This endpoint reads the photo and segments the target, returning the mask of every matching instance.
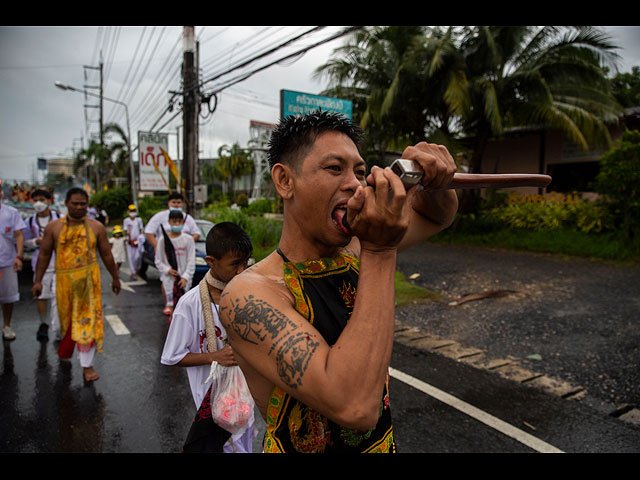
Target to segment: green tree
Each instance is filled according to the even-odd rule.
[[[113,177],[126,177],[130,186],[132,181],[130,173],[130,141],[120,126],[114,123],[110,123],[105,126],[104,130],[105,136],[109,134],[116,134],[119,138],[103,144],[92,140],[87,148],[81,151],[75,156],[73,168],[76,173],[84,169],[88,172],[87,177],[94,182],[94,187],[97,192],[105,185],[111,185],[111,181]]]
[[[234,199],[235,199],[234,181],[237,177],[251,173],[253,170],[253,162],[250,156],[250,152],[240,147],[238,143],[234,143],[232,146],[222,145],[218,150],[218,157],[212,165],[203,166],[203,177],[210,182],[215,179],[225,182],[230,193],[231,191]]]
[[[595,190],[610,199],[620,212],[622,216],[625,236],[628,241],[632,243],[640,228],[640,132],[626,130],[619,143],[602,157],[600,164],[600,171],[595,179],[594,186]]]
[[[350,100],[354,103],[353,117],[367,132],[366,142],[363,148],[372,155],[381,154],[386,151],[406,144],[409,138],[423,135],[425,122],[422,114],[416,117],[410,109],[400,112],[388,109],[385,102],[397,72],[402,66],[403,57],[416,39],[424,37],[425,27],[417,26],[376,27],[360,30],[351,35],[348,43],[334,50],[332,58],[325,64],[316,69],[314,76],[318,78],[328,78],[330,87],[322,93]],[[402,93],[412,93],[411,89],[403,89]]]
[[[626,108],[636,107],[640,106],[640,66],[633,66],[631,73],[617,73],[611,80],[614,96],[621,105]]]
[[[356,87],[359,95],[366,96],[366,109],[359,120],[369,136],[371,131],[377,139],[382,128],[396,140],[430,138],[451,147],[451,138],[472,138],[470,161],[471,172],[479,172],[487,142],[492,138],[498,138],[510,127],[535,126],[558,130],[584,150],[592,146],[610,146],[611,142],[606,124],[617,120],[621,110],[611,93],[610,83],[605,76],[603,64],[616,65],[615,47],[606,35],[591,27],[475,26],[409,30],[404,27],[383,27],[367,32],[372,41],[351,44],[334,53],[343,59],[335,59],[318,69],[331,77],[338,85]],[[394,41],[401,37],[405,42],[391,42],[389,34]],[[395,144],[386,137],[386,146]],[[346,83],[350,73],[353,78],[350,84]],[[403,47],[390,49],[389,44]],[[410,127],[399,118],[411,123]]]

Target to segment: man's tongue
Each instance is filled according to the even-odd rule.
[[[344,225],[343,220],[346,214],[346,208],[341,207],[334,209],[332,217],[335,222],[337,226],[345,235],[352,236],[353,234],[350,229],[349,229]]]

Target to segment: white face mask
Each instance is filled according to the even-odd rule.
[[[135,212],[129,212],[129,216],[132,218],[133,218],[137,216],[137,213]]]
[[[36,212],[40,213],[46,210],[48,206],[45,202],[39,201],[38,201],[34,203],[34,208],[36,211]]]

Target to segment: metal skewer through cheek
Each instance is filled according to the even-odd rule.
[[[551,177],[547,175],[537,174],[481,174],[455,173],[451,182],[443,189],[469,189],[492,188],[503,188],[529,186],[542,188],[547,186],[551,181]],[[391,165],[391,170],[399,176],[408,189],[421,181],[424,172],[416,161],[404,159],[396,159]],[[349,229],[346,213],[342,220],[343,225]]]

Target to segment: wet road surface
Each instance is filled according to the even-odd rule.
[[[168,325],[161,311],[160,285],[154,270],[150,269],[148,283],[130,282],[117,297],[109,291],[110,278],[103,268],[104,315],[121,322],[105,324],[105,353],[97,357],[96,368],[101,377],[97,382],[85,384],[77,359],[64,360],[58,359],[53,339],[41,344],[35,337],[38,324],[35,302],[30,299],[30,274],[21,273],[21,301],[15,305],[12,325],[17,334],[16,341],[3,341],[3,356],[0,377],[0,452],[43,452],[176,453],[180,451],[195,411],[185,372],[178,367],[162,366],[159,361]],[[395,435],[399,451],[407,453],[452,452],[525,452],[548,451],[581,452],[640,452],[640,427],[610,416],[580,401],[567,400],[421,347],[413,330],[397,331],[393,356],[390,388]],[[254,451],[259,453],[264,423],[259,419],[256,426],[259,433],[254,442]]]

